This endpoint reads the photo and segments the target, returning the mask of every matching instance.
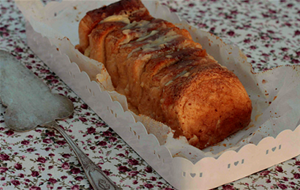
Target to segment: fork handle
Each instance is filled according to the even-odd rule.
[[[103,173],[101,169],[92,161],[90,159],[77,145],[70,137],[65,131],[64,129],[57,125],[55,121],[53,121],[48,123],[43,125],[43,126],[57,130],[64,138],[75,153],[89,181],[94,190],[120,190],[120,188],[115,185],[106,175],[107,174]]]

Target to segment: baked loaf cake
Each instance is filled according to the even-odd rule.
[[[218,63],[214,58],[207,54],[200,44],[193,41],[188,31],[177,27],[173,24],[164,20],[153,18],[140,0],[123,0],[88,12],[79,24],[79,32],[80,44],[75,47],[87,56],[103,63],[111,77],[114,86],[117,92],[126,95],[128,103],[132,106],[137,113],[146,115],[171,127],[175,132],[175,138],[182,135],[186,137],[191,145],[201,149],[221,141],[235,132],[247,126],[250,121],[252,106],[248,94],[239,80],[232,72]]]

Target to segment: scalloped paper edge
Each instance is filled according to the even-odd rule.
[[[29,47],[79,96],[114,130],[148,163],[166,180],[177,189],[204,189],[213,188],[218,186],[246,176],[291,158],[300,154],[300,126],[297,127],[295,131],[287,130],[282,131],[276,138],[270,137],[265,138],[257,145],[249,144],[242,147],[238,152],[234,151],[228,151],[224,153],[218,158],[206,157],[202,159],[195,164],[185,158],[179,157],[172,158],[170,151],[164,145],[160,146],[155,136],[151,134],[147,134],[145,129],[141,123],[135,123],[133,116],[129,113],[124,112],[119,102],[113,101],[107,92],[102,91],[97,83],[90,80],[88,75],[80,70],[76,63],[70,61],[69,57],[57,50],[57,48],[51,44],[49,40],[33,30],[27,21],[26,30]],[[99,102],[100,105],[90,104],[92,99]],[[45,52],[45,48],[49,54],[42,54],[38,52]],[[130,130],[125,129],[126,125]],[[124,113],[119,113],[121,109]]]
[[[48,39],[30,28],[30,24],[26,22],[26,29],[29,45],[36,54],[76,93],[111,127],[142,157],[163,177],[172,185],[178,189],[206,189],[215,187],[243,177],[298,155],[300,151],[299,141],[300,129],[299,125],[294,131],[288,130],[283,131],[275,138],[269,137],[265,138],[257,145],[249,144],[242,147],[238,152],[234,151],[228,151],[224,153],[217,159],[210,157],[203,158],[195,164],[184,158],[178,157],[172,158],[170,151],[164,146],[160,146],[155,136],[147,134],[141,123],[136,123],[130,113],[124,111],[119,103],[112,100],[107,92],[102,91],[97,83],[91,80],[85,72],[81,72],[76,63],[70,61],[68,56],[58,51],[56,47],[52,45]],[[89,102],[98,101],[99,105],[90,104]]]

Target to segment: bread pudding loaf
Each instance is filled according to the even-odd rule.
[[[203,49],[201,45],[193,41],[188,31],[177,27],[170,22],[152,17],[142,3],[138,0],[122,0],[116,3],[90,11],[86,15],[79,23],[79,32],[80,44],[76,47],[87,56],[103,63],[111,77],[114,86],[117,92],[126,95],[128,103],[140,114],[146,115],[171,127],[175,132],[175,138],[182,135],[186,137],[190,144],[198,148],[202,149],[221,141],[235,132],[249,125],[252,108],[251,102],[245,89],[237,77],[230,71],[221,65]]]

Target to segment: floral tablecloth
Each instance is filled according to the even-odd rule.
[[[160,2],[168,6],[181,17],[187,20],[190,24],[208,31],[238,45],[245,52],[256,73],[280,65],[300,65],[300,1],[271,0],[267,1],[263,0],[250,1],[246,0],[237,1],[233,0],[213,0],[209,1],[201,0],[194,1],[190,0],[160,0]],[[0,0],[0,48],[9,52],[19,59],[29,69],[46,83],[53,92],[62,94],[72,100],[75,106],[75,110],[73,115],[59,123],[91,159],[115,182],[124,189],[173,189],[170,185],[161,177],[111,129],[67,86],[30,50],[26,43],[25,26],[25,20],[13,1],[9,0]],[[0,105],[0,189],[29,189],[33,190],[44,189],[87,189],[91,188],[75,156],[64,139],[57,132],[43,128],[37,128],[33,131],[24,133],[17,133],[6,128],[3,116],[5,108]],[[221,186],[215,189],[300,189],[300,156],[289,160],[231,183]]]

